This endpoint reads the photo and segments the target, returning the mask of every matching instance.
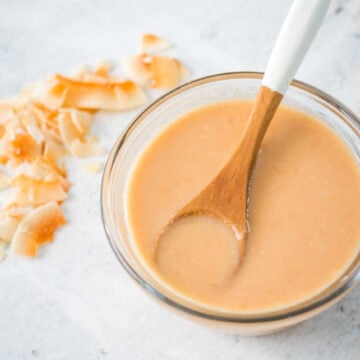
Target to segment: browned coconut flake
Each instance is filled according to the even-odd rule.
[[[43,84],[36,87],[30,97],[43,103],[50,108],[56,108],[60,107],[82,109],[107,110],[117,111],[130,109],[144,104],[147,100],[146,96],[142,89],[134,82],[127,80],[121,82],[117,81],[107,81],[99,82],[89,79],[86,81],[71,79],[56,73],[56,75]]]
[[[144,34],[142,37],[139,50],[142,53],[152,54],[158,52],[171,48],[171,44],[166,40],[156,35],[152,34]]]
[[[65,224],[66,220],[59,205],[55,202],[50,202],[38,207],[27,215],[23,219],[18,226],[14,235],[10,250],[21,255],[32,256],[36,256],[38,247],[52,241],[56,229]]]
[[[150,67],[151,75],[151,87],[156,88],[161,88],[170,89],[176,86],[180,83],[187,79],[189,75],[187,70],[178,60],[164,56],[155,55],[151,59]]]
[[[154,55],[152,54],[165,49],[170,46],[168,42],[160,38],[150,34],[148,34],[143,36],[140,47],[141,53],[136,55],[125,58],[122,61],[122,68],[127,77],[143,86],[154,88],[170,89],[178,85],[188,79],[189,75],[189,71],[179,60],[163,55]]]

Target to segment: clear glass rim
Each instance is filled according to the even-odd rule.
[[[126,271],[135,282],[152,296],[164,303],[176,309],[189,315],[209,320],[238,324],[247,324],[266,323],[279,321],[296,317],[312,312],[331,303],[348,292],[355,285],[360,281],[360,264],[357,264],[352,271],[352,275],[347,278],[346,282],[329,294],[303,307],[293,310],[282,309],[280,314],[273,315],[259,314],[261,315],[245,314],[243,317],[237,314],[232,317],[231,314],[221,315],[216,315],[196,310],[179,303],[160,292],[143,278],[129,263],[117,246],[111,234],[107,204],[107,189],[112,173],[112,169],[118,154],[126,141],[138,125],[145,120],[148,114],[152,112],[158,107],[173,97],[192,88],[205,84],[223,80],[240,79],[256,79],[261,80],[263,76],[263,72],[253,72],[243,71],[241,72],[234,72],[215,74],[193,80],[174,89],[157,99],[144,109],[127,127],[119,136],[108,156],[105,166],[102,179],[100,199],[102,220],[105,232],[111,247],[116,257]],[[323,91],[306,83],[297,80],[293,80],[290,86],[297,88],[324,101],[342,113],[356,128],[360,129],[360,120],[350,109],[337,99]]]

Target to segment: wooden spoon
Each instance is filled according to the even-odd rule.
[[[303,59],[325,16],[331,0],[295,0],[291,8],[275,44],[259,91],[254,106],[239,140],[237,147],[230,159],[208,186],[180,210],[175,215],[163,230],[160,236],[160,242],[165,233],[174,222],[185,216],[198,215],[209,215],[217,217],[234,228],[238,235],[238,239],[244,239],[247,231],[247,210],[248,186],[251,173],[260,145],[268,127],[295,73]],[[243,258],[245,250],[245,241],[241,241],[239,260]]]

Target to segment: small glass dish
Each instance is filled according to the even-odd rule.
[[[160,131],[176,120],[183,114],[196,108],[219,101],[234,99],[254,99],[260,85],[263,73],[253,72],[238,72],[213,75],[190,82],[168,93],[147,107],[128,127],[119,137],[110,154],[104,172],[101,193],[102,216],[105,230],[112,248],[119,262],[135,282],[149,295],[174,311],[197,322],[246,335],[257,335],[277,331],[301,322],[323,311],[343,298],[356,284],[360,283],[360,253],[355,259],[341,278],[324,290],[308,300],[293,306],[279,310],[246,315],[234,312],[212,309],[194,302],[164,285],[146,266],[138,254],[130,232],[127,217],[126,198],[128,178],[134,165],[144,149],[157,135]],[[360,121],[347,107],[329,95],[307,84],[297,81],[293,81],[284,98],[283,103],[312,115],[332,127],[352,150],[360,166]]]

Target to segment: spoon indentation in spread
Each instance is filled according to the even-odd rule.
[[[156,262],[159,269],[164,276],[169,278],[175,284],[182,287],[187,287],[191,278],[191,286],[220,285],[234,274],[237,269],[245,251],[245,239],[230,226],[219,219],[212,216],[198,214],[179,218],[172,224],[168,226],[162,234],[156,250]]]

